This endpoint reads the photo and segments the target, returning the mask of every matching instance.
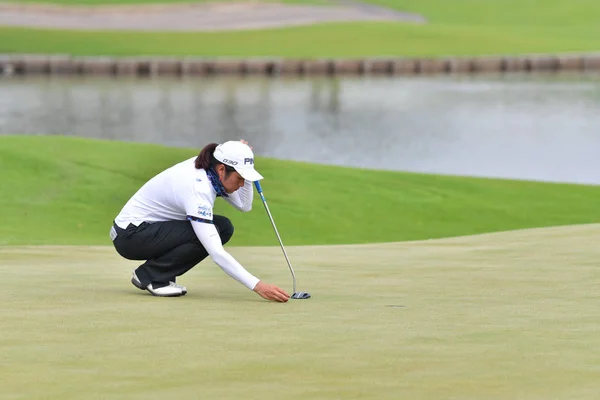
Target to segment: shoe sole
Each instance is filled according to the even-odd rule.
[[[164,295],[156,294],[149,290],[147,291],[153,295],[153,296],[158,297],[179,297],[183,296],[183,293],[179,293],[169,294]]]
[[[141,290],[147,290],[143,287],[142,287],[141,283],[132,277],[131,279],[131,283],[136,287]]]
[[[184,295],[187,294],[187,290],[182,292],[181,294],[165,295],[161,295],[155,294],[143,287],[142,286],[140,282],[136,280],[132,277],[131,279],[131,283],[137,288],[143,291],[146,290],[154,296],[159,297],[179,297]]]

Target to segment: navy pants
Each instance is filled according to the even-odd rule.
[[[143,223],[138,226],[130,224],[125,230],[114,224],[117,235],[113,242],[115,248],[122,257],[132,260],[147,260],[136,269],[136,274],[144,287],[152,282],[154,288],[168,285],[168,281],[175,281],[176,277],[184,274],[207,257],[208,253],[195,234],[190,221],[173,221],[149,223]],[[234,229],[230,220],[224,216],[214,215],[213,220],[223,244],[227,243],[233,235]]]

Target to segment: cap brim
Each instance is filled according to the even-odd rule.
[[[254,169],[252,168],[242,169],[241,167],[240,169],[236,169],[236,170],[245,180],[252,181],[252,182],[257,181],[263,179],[263,176]]]

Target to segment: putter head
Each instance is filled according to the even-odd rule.
[[[296,292],[290,297],[293,299],[308,299],[312,296],[309,293],[305,292]]]

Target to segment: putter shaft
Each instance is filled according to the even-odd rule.
[[[263,203],[270,220],[279,242],[285,258],[293,278],[293,293],[296,293],[296,279],[295,274],[290,261],[279,234],[268,206],[261,187],[259,182],[256,180],[255,185]]]

